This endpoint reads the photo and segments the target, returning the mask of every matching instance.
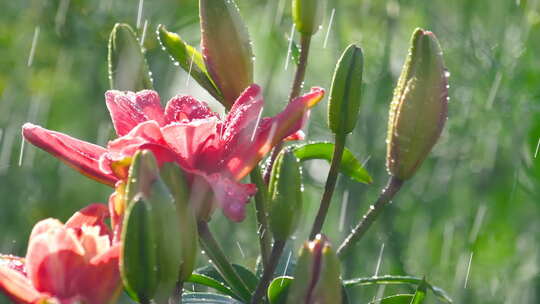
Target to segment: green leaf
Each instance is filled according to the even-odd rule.
[[[224,98],[214,83],[209,75],[203,60],[202,54],[199,52],[192,46],[184,42],[180,36],[175,33],[169,32],[163,25],[159,25],[157,30],[158,34],[158,39],[161,45],[170,56],[174,62],[179,64],[183,69],[215,98],[221,102]]]
[[[406,284],[419,286],[424,281],[426,288],[431,290],[438,298],[444,302],[449,303],[453,303],[452,300],[445,291],[441,288],[433,285],[421,278],[410,276],[401,276],[386,275],[382,276],[378,276],[365,278],[358,278],[344,281],[343,283],[345,287],[363,286],[370,285],[385,285]]]
[[[213,278],[202,274],[194,273],[185,281],[188,282],[205,286],[212,288],[224,294],[237,298],[233,291],[227,286],[224,283]]]
[[[425,280],[425,278],[418,286],[413,298],[410,302],[410,304],[422,304],[426,295],[427,284]]]
[[[120,90],[139,91],[145,89],[152,89],[153,87],[151,75],[144,55],[144,51],[140,44],[136,34],[128,24],[116,23],[110,34],[108,48],[108,67],[110,86],[113,89]]]
[[[251,292],[255,291],[259,280],[253,272],[243,266],[236,264],[232,264],[233,267],[238,274],[246,284],[248,288],[249,288]],[[195,270],[195,273],[204,275],[220,282],[227,286],[226,282],[223,278],[213,266],[206,266]]]
[[[317,159],[324,159],[330,162],[332,158],[334,147],[334,143],[324,142],[317,142],[303,145],[294,148],[294,154],[302,161]],[[344,151],[340,167],[340,171],[358,182],[369,184],[373,182],[372,178],[366,170],[362,166],[362,165],[349,149],[345,148]]]
[[[288,291],[291,284],[293,280],[293,277],[283,276],[282,277],[278,277],[273,280],[268,287],[267,294],[270,304],[285,304],[287,299]]]
[[[218,294],[202,292],[189,292],[183,294],[182,299],[182,304],[197,304],[202,303],[206,304],[210,303],[217,304],[242,304],[242,303],[228,296]]]
[[[414,295],[411,294],[398,294],[379,299],[378,299],[372,302],[369,303],[371,304],[409,304]]]

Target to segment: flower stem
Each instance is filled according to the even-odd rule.
[[[337,180],[340,166],[345,146],[346,139],[346,135],[340,135],[336,134],[335,138],[335,142],[333,154],[330,169],[327,178],[324,192],[321,201],[318,213],[312,227],[310,235],[310,240],[312,240],[320,233],[326,218],[329,208]]]
[[[305,77],[306,67],[307,69],[308,58],[311,41],[311,35],[301,34],[299,63],[298,63],[293,83],[289,97],[289,102],[299,96]],[[267,166],[264,172],[264,180],[267,185],[269,182],[270,176],[274,162],[282,148],[283,143],[281,142],[274,147]]]
[[[358,224],[351,232],[339,247],[337,254],[339,258],[343,258],[347,251],[361,239],[362,237],[379,215],[383,209],[392,199],[402,186],[404,181],[392,176],[391,175],[386,186],[382,191],[374,205],[371,205],[369,210]]]
[[[267,209],[266,211],[267,203],[267,199],[266,195],[267,193],[266,184],[265,184],[261,174],[260,168],[257,166],[250,174],[251,181],[256,185],[258,190],[255,196],[255,202],[256,216],[258,225],[258,236],[260,247],[262,263],[263,263],[264,269],[266,269],[268,265],[271,248],[271,235],[268,226]]]
[[[247,302],[251,297],[251,292],[245,283],[241,278],[227,259],[225,255],[209,229],[208,224],[201,220],[198,224],[200,243],[201,241],[201,247],[205,250],[206,254],[214,264],[217,270],[231,288],[242,300]]]
[[[258,284],[250,303],[253,304],[257,304],[261,303],[261,299],[263,298],[265,293],[272,278],[281,256],[285,245],[286,241],[276,240],[272,249],[268,266],[264,270],[263,275]]]

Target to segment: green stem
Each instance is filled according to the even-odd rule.
[[[404,181],[392,176],[391,175],[386,186],[381,193],[374,205],[371,205],[369,210],[358,224],[347,237],[340,246],[337,252],[338,258],[343,258],[346,252],[354,245],[358,242],[376,219],[385,207],[400,189]]]
[[[289,95],[289,102],[290,102],[299,96],[305,77],[308,60],[309,51],[311,42],[311,35],[301,34],[299,63],[298,64],[290,94]],[[282,148],[283,144],[284,143],[280,142],[274,148],[270,157],[270,159],[264,173],[264,180],[266,184],[268,184],[271,172],[274,162]]]
[[[263,262],[264,269],[266,269],[268,265],[271,248],[271,235],[268,226],[267,209],[266,211],[267,203],[267,188],[262,177],[261,172],[259,167],[257,166],[250,174],[251,181],[256,185],[258,190],[255,196],[255,205],[257,222],[258,236],[261,254],[262,264]]]
[[[346,139],[346,135],[335,135],[335,142],[333,154],[330,169],[327,178],[324,192],[321,201],[318,213],[312,227],[310,235],[310,240],[315,239],[316,235],[320,233],[326,218],[329,208],[337,180],[340,166],[345,146]]]
[[[251,297],[251,293],[248,287],[235,270],[227,259],[225,255],[209,229],[208,224],[201,220],[198,224],[199,234],[201,246],[205,251],[207,256],[211,259],[217,270],[231,288],[242,300],[247,302]]]
[[[259,304],[264,296],[278,264],[280,258],[282,254],[286,241],[276,240],[274,244],[268,265],[264,270],[263,275],[258,284],[250,303],[253,304]]]
[[[184,283],[183,281],[178,281],[175,287],[175,290],[171,297],[169,299],[169,304],[180,304],[182,300],[183,287]]]

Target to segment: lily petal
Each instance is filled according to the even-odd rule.
[[[0,290],[4,292],[16,303],[38,303],[42,299],[46,298],[46,296],[42,294],[33,287],[30,280],[23,275],[19,272],[6,266],[0,265]]]
[[[118,179],[113,175],[105,173],[99,170],[99,159],[107,150],[103,147],[79,140],[64,134],[57,132],[48,130],[36,125],[29,123],[25,123],[22,129],[23,137],[34,145],[50,153],[78,171],[87,176],[99,182],[113,186]]]
[[[175,122],[188,122],[197,119],[203,119],[213,117],[218,117],[218,115],[210,109],[206,103],[199,101],[194,98],[190,96],[184,96],[178,95],[171,99],[167,104],[165,110],[165,123],[168,124]]]
[[[206,177],[214,193],[217,204],[220,206],[225,216],[234,221],[239,222],[245,218],[245,205],[249,202],[249,198],[257,193],[257,187],[253,184],[243,184],[228,178],[224,178],[223,176],[217,173]]]
[[[263,157],[268,152],[283,139],[296,132],[301,128],[309,109],[319,102],[325,94],[323,88],[312,88],[311,92],[295,99],[287,105],[284,111],[273,117],[263,119],[256,130],[252,140],[241,135],[234,144],[236,149],[228,156],[227,163],[227,167],[234,177],[238,180],[246,176]]]
[[[75,230],[81,229],[83,225],[90,226],[100,226],[100,235],[106,235],[111,236],[110,228],[105,224],[104,220],[109,217],[109,211],[107,206],[103,204],[95,203],[97,204],[92,204],[82,209],[77,212],[66,222],[65,226],[68,228],[77,229]]]
[[[110,90],[105,93],[106,104],[111,116],[116,132],[119,136],[124,136],[139,124],[146,121],[151,120],[156,121],[159,125],[163,125],[164,121],[164,113],[160,101],[159,95],[154,91],[148,90],[144,90],[136,93],[132,92],[125,92],[114,90]]]

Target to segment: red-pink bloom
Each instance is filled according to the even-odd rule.
[[[126,159],[132,156],[137,150],[146,149],[153,151],[159,163],[174,161],[193,176],[201,176],[212,189],[216,201],[231,220],[240,221],[245,217],[245,203],[256,191],[254,184],[243,184],[238,182],[248,174],[272,147],[288,136],[295,136],[300,129],[309,109],[323,98],[324,92],[321,88],[313,88],[310,93],[295,99],[279,114],[270,118],[261,118],[263,100],[260,87],[255,84],[246,89],[236,101],[227,115],[223,120],[205,104],[189,96],[176,96],[169,101],[164,109],[156,92],[147,90],[136,93],[131,92],[109,91],[105,94],[107,104],[118,138],[109,142],[107,148],[102,147],[78,140],[58,132],[50,131],[28,123],[23,126],[23,136],[33,144],[51,153],[84,174],[99,181],[112,186],[118,181],[127,178]]]
[[[107,303],[116,298],[120,289],[120,279],[118,266],[119,252],[119,244],[113,244],[110,231],[104,223],[104,219],[109,215],[107,206],[102,204],[92,204],[73,215],[65,225],[55,219],[42,220],[35,225],[30,236],[26,259],[10,256],[0,256],[0,290],[4,292],[14,301],[18,303],[81,303],[98,304]]]

